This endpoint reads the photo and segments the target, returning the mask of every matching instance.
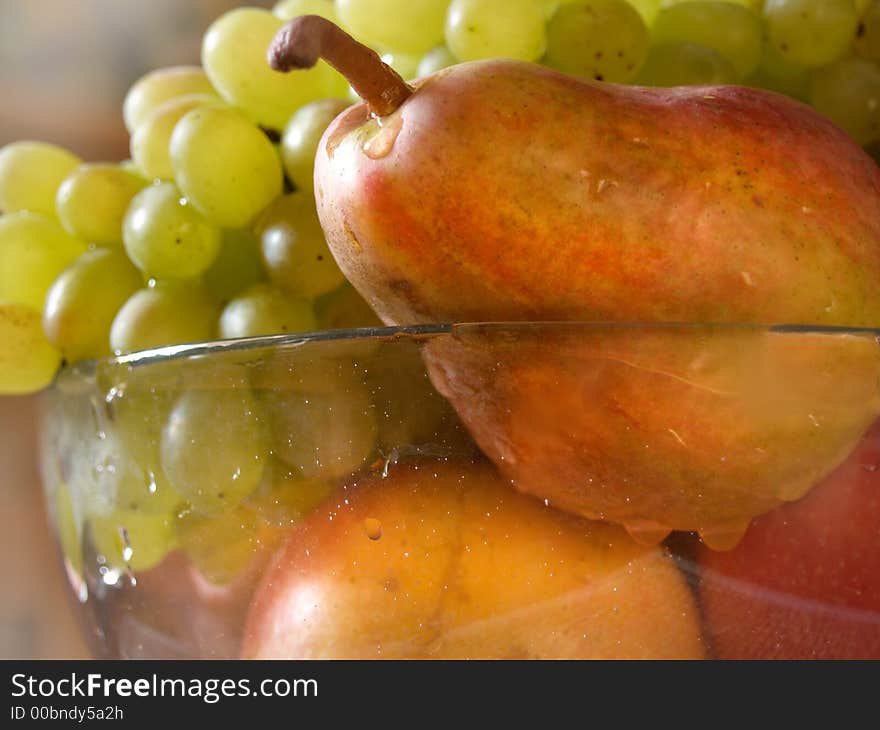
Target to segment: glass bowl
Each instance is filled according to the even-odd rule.
[[[365,329],[182,345],[79,365],[62,371],[43,399],[42,468],[50,517],[93,652],[99,657],[562,658],[880,658],[880,428],[880,341],[876,331],[784,326],[588,323],[501,323]]]

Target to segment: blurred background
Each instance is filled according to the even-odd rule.
[[[36,139],[63,145],[89,161],[116,161],[128,158],[128,140],[121,114],[122,101],[129,86],[146,71],[165,66],[198,63],[201,35],[214,19],[228,9],[244,4],[271,8],[274,2],[217,0],[0,0],[0,147],[13,140]],[[44,515],[36,450],[39,397],[0,397],[0,587],[0,658],[88,658],[77,624],[74,605]]]

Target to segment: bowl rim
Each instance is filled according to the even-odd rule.
[[[64,365],[59,371],[84,375],[94,374],[100,365],[139,367],[158,362],[202,358],[225,353],[274,348],[297,348],[313,343],[341,341],[387,341],[397,339],[412,339],[481,332],[511,333],[540,330],[554,331],[579,330],[590,332],[605,330],[627,330],[677,331],[696,330],[733,332],[761,331],[772,333],[799,334],[871,335],[880,339],[880,327],[856,327],[828,325],[777,324],[698,321],[560,320],[516,320],[518,321],[450,322],[334,329],[202,341],[157,347]]]

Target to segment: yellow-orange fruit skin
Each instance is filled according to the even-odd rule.
[[[370,476],[349,485],[296,529],[265,576],[252,604],[245,632],[243,655],[255,658],[698,658],[704,655],[697,610],[688,586],[671,558],[661,549],[638,546],[620,528],[570,517],[511,490],[489,465],[426,462],[392,468],[388,477]]]

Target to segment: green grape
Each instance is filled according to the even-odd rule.
[[[26,210],[52,217],[56,215],[55,200],[58,187],[71,171],[83,163],[81,159],[65,149],[48,143],[33,141],[18,141],[0,147],[0,214]]]
[[[202,277],[203,282],[212,295],[225,304],[237,294],[252,285],[264,281],[266,277],[263,267],[259,242],[254,233],[248,229],[226,229],[222,231],[220,249],[214,261]]]
[[[548,20],[550,19],[561,5],[565,4],[565,0],[536,0],[544,16]]]
[[[272,15],[274,15],[282,20],[289,20],[300,15],[318,15],[339,25],[339,18],[336,12],[336,5],[333,0],[279,0],[272,9]]]
[[[201,285],[185,282],[162,282],[150,288],[142,289],[131,296],[120,309],[113,321],[110,332],[110,347],[115,354],[122,354],[165,346],[210,340],[215,338],[219,305]]]
[[[364,101],[356,91],[350,85],[346,91],[345,98],[348,103],[352,105],[361,103]]]
[[[184,508],[184,501],[182,497],[170,484],[160,468],[155,471],[145,472],[140,470],[119,482],[115,502],[119,509],[153,515],[179,511]]]
[[[120,246],[122,242],[122,221],[130,201],[147,183],[143,178],[126,170],[120,165],[101,163],[88,163],[77,167],[61,184],[57,191],[56,204],[58,218],[66,230],[72,235],[99,246]]]
[[[171,136],[178,121],[188,112],[198,107],[218,102],[216,98],[205,94],[189,94],[171,99],[158,106],[138,127],[132,135],[130,141],[130,152],[134,163],[139,171],[149,179],[172,180],[174,175],[169,149]]]
[[[547,46],[544,63],[556,69],[579,77],[621,83],[632,80],[647,57],[649,44],[648,31],[640,15],[623,0],[581,0],[580,2],[565,4],[559,8],[547,26]]]
[[[312,69],[285,74],[274,71],[267,62],[267,50],[274,36],[283,24],[282,20],[266,10],[255,8],[240,8],[225,13],[214,22],[204,35],[202,47],[202,62],[209,77],[225,100],[243,110],[246,115],[257,123],[281,131],[293,112],[307,102],[341,93],[344,88],[342,77],[322,60]]]
[[[307,299],[290,297],[279,289],[267,284],[256,284],[242,292],[225,306],[220,317],[219,328],[220,337],[226,339],[278,334],[307,332],[315,330],[316,324],[311,303]]]
[[[154,494],[150,493],[150,479],[136,460],[115,424],[107,421],[98,432],[85,435],[87,440],[76,447],[76,463],[70,478],[71,484],[76,490],[85,513],[94,516],[109,516],[115,511],[137,512],[156,515],[167,513],[181,504],[181,498],[167,499],[164,490],[161,494],[153,487]]]
[[[186,198],[210,220],[223,227],[238,228],[247,226],[261,210],[282,192],[283,174],[280,159],[270,140],[244,116],[234,109],[210,106],[197,108],[185,114],[175,127],[169,147],[176,182]]]
[[[880,0],[874,0],[865,9],[858,27],[855,43],[855,49],[859,55],[869,60],[876,62],[880,61]]]
[[[328,125],[343,111],[349,106],[348,102],[340,99],[324,99],[304,105],[293,114],[285,128],[281,143],[281,155],[284,167],[288,177],[298,190],[313,194],[314,160],[322,136]]]
[[[35,392],[49,385],[53,379],[60,363],[60,354],[47,340],[43,332],[40,312],[32,307],[21,304],[0,302],[0,395],[22,394]]]
[[[428,444],[441,445],[460,442],[461,436],[457,418],[451,406],[433,387],[426,371],[419,347],[415,343],[398,341],[384,345],[367,368],[367,382],[378,421],[378,444],[386,456],[396,449],[399,453]]]
[[[730,61],[736,71],[738,79],[742,79],[755,69],[760,61],[762,49],[762,28],[760,18],[742,6],[720,1],[691,1],[661,9],[654,22],[651,32],[653,44],[687,43],[711,48]]]
[[[59,275],[48,291],[43,312],[43,326],[47,339],[60,350],[68,362],[110,356],[109,336],[110,328],[116,313],[129,297],[142,286],[142,276],[121,251],[99,248],[84,253]]]
[[[281,390],[269,392],[267,400],[272,436],[272,447],[274,454],[307,479],[329,480],[344,477],[360,469],[375,452],[377,433],[376,415],[365,386],[347,372],[329,371],[325,378],[331,385],[317,390]]]
[[[139,167],[129,158],[118,163],[119,167],[133,175],[141,177],[145,185],[151,182],[145,177]]]
[[[322,330],[379,327],[384,325],[369,305],[354,288],[350,283],[345,282],[340,288],[318,299],[315,304],[315,309],[318,327]]]
[[[164,472],[174,487],[199,513],[208,515],[220,513],[237,505],[260,484],[267,448],[263,425],[256,401],[249,389],[227,388],[220,390],[190,390],[182,394],[175,404],[163,429],[161,439],[161,461]]]
[[[318,15],[338,24],[338,18],[335,6],[334,0],[281,0],[276,3],[271,12],[276,16],[286,21],[301,15]]]
[[[403,79],[414,79],[417,74],[417,70],[421,56],[417,55],[401,53],[396,51],[393,53],[385,53],[381,55],[381,59],[386,65],[391,66]]]
[[[57,485],[53,501],[54,505],[53,516],[58,539],[65,561],[77,576],[82,576],[83,571],[82,536],[82,525],[75,512],[74,505],[67,485],[62,482]]]
[[[720,0],[722,1],[741,6],[754,11],[760,12],[762,8],[764,0]],[[664,8],[683,3],[693,1],[691,0],[662,0],[659,4],[661,8]]]
[[[446,45],[439,45],[429,51],[422,57],[416,70],[416,77],[422,77],[431,74],[439,70],[456,64],[458,61]]]
[[[137,376],[129,373],[123,382],[115,382],[105,399],[112,416],[112,421],[119,444],[118,452],[125,455],[133,464],[117,485],[115,504],[116,508],[152,514],[161,514],[180,509],[183,502],[181,495],[174,490],[161,468],[160,451],[161,430],[168,417],[175,398],[174,392],[138,381]]]
[[[90,533],[94,547],[103,560],[106,566],[120,570],[130,569],[135,572],[145,571],[157,565],[176,545],[175,522],[177,518],[176,513],[156,514],[147,514],[123,510],[118,510],[107,517],[94,517],[90,524]]]
[[[113,433],[93,428],[82,428],[70,446],[70,457],[67,468],[67,479],[77,506],[83,517],[108,516],[114,511],[118,482],[128,473],[131,463],[119,459],[122,452],[119,441],[115,439]]]
[[[256,230],[259,236],[264,265],[271,281],[291,295],[311,299],[334,290],[344,281],[344,277],[328,247],[312,197],[304,193],[296,192],[277,199],[263,214],[257,223]]]
[[[305,479],[291,471],[289,467],[276,458],[268,463],[261,486],[247,498],[243,504],[252,510],[260,520],[272,527],[287,528],[298,524],[335,491],[332,481]]]
[[[446,45],[461,62],[494,57],[506,57],[534,62],[543,55],[546,46],[545,21],[542,9],[534,0],[452,0],[448,10],[445,32]]]
[[[343,26],[353,35],[368,45],[406,53],[420,55],[443,40],[445,19],[449,0],[419,0],[415,2],[404,0],[336,0],[337,14]]]
[[[58,275],[88,247],[84,242],[69,235],[56,220],[26,211],[20,211],[0,217],[0,301],[26,304],[42,312],[46,292]]]
[[[660,9],[661,4],[661,0],[628,0],[629,4],[639,13],[648,28],[652,26]]]
[[[809,72],[805,67],[793,63],[784,58],[770,43],[765,43],[761,61],[758,67],[746,80],[747,85],[763,88],[787,95],[804,101],[808,100]]]
[[[843,55],[853,41],[858,24],[858,15],[852,0],[766,0],[763,10],[764,21],[769,40],[782,56],[793,63],[809,67],[815,67],[827,64]]]
[[[134,133],[137,129],[150,115],[154,110],[167,101],[176,97],[193,94],[207,95],[217,98],[217,93],[204,70],[198,66],[176,66],[154,70],[141,77],[128,91],[123,103],[123,114],[125,125],[129,133]]]
[[[228,584],[240,574],[262,548],[259,519],[255,511],[241,504],[221,513],[208,516],[192,511],[180,519],[177,525],[177,539],[181,550],[204,578],[216,585]]]
[[[880,139],[880,67],[864,59],[854,57],[840,60],[813,71],[811,75],[809,94],[812,105],[839,126],[862,146]]]
[[[730,84],[736,81],[736,72],[731,62],[712,49],[687,43],[672,43],[652,46],[649,51],[648,57],[635,81],[641,85],[665,87],[691,85]]]
[[[301,394],[329,394],[351,386],[357,391],[363,384],[366,365],[376,350],[370,340],[332,340],[324,343],[319,354],[307,349],[290,348],[273,353],[262,362],[258,372],[253,374],[250,381],[254,388],[269,392],[265,394],[270,398],[275,391],[291,391]]]
[[[164,182],[145,188],[133,199],[125,216],[123,234],[125,250],[133,263],[147,275],[160,279],[180,279],[198,276],[210,266],[218,252],[220,244],[220,229],[204,218],[181,194],[174,183]]]

